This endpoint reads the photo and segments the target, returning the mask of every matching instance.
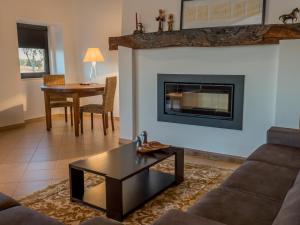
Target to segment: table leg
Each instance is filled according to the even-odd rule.
[[[109,121],[108,123],[109,119],[108,113],[106,113],[106,127],[108,130],[109,126]]]
[[[75,136],[77,137],[79,136],[79,132],[80,116],[80,100],[78,94],[74,94],[73,96],[73,100],[74,116],[74,122],[75,132]]]
[[[45,106],[46,120],[47,130],[50,131],[52,127],[51,116],[50,98],[50,97],[49,93],[45,92],[44,93]]]
[[[107,177],[106,178],[106,200],[107,198],[106,205],[106,209],[107,217],[122,222],[124,218],[123,213],[123,196],[122,181]]]
[[[84,172],[80,170],[75,169],[71,167],[69,167],[70,187],[70,192],[71,202],[73,198],[77,199],[82,200],[82,199],[84,192]]]
[[[184,149],[178,149],[180,148],[176,149],[175,158],[175,175],[176,183],[179,184],[184,181]]]

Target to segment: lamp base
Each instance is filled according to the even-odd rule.
[[[88,86],[94,84],[91,82],[82,82],[84,83],[80,83],[80,85],[84,86]]]

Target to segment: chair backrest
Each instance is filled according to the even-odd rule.
[[[63,75],[44,75],[43,78],[44,85],[50,86],[57,85],[65,85],[65,76]]]
[[[61,85],[65,85],[65,75],[44,75],[43,77],[43,81],[44,85],[49,86]],[[50,101],[66,101],[67,99],[68,98],[62,97],[50,97]]]
[[[117,77],[107,77],[106,80],[105,91],[103,97],[103,103],[104,111],[107,112],[112,112],[114,107],[114,99],[116,90],[117,82]]]

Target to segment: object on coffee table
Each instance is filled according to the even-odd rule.
[[[142,144],[147,144],[148,142],[148,135],[147,131],[143,131],[140,135],[139,137],[141,138],[142,142]]]
[[[140,153],[148,153],[157,151],[169,148],[170,146],[171,145],[166,145],[162,144],[159,142],[152,141],[154,142],[150,142],[142,145],[143,146],[138,149],[139,154]]]

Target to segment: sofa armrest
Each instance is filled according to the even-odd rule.
[[[92,219],[84,222],[79,225],[122,225],[122,224],[116,221],[115,221],[108,219],[100,217],[99,217]]]
[[[16,207],[14,206],[19,206],[20,204],[16,201],[8,196],[2,193],[0,193],[0,211],[5,210],[9,208]]]
[[[171,210],[168,212],[154,223],[153,225],[225,225],[225,224],[215,221],[201,217],[191,214],[186,213],[179,210]]]
[[[300,148],[300,130],[298,129],[293,129],[277,127],[273,127],[269,129],[267,133],[267,143],[269,144],[273,144],[284,145],[292,147]]]

